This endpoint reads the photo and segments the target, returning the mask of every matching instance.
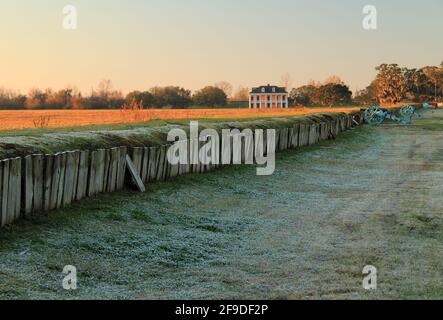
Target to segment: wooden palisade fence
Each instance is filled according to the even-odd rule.
[[[19,218],[27,218],[53,210],[63,208],[76,201],[102,193],[108,193],[123,189],[129,179],[127,173],[128,160],[143,184],[155,181],[164,181],[182,175],[190,173],[201,173],[209,171],[221,165],[185,164],[171,165],[167,160],[167,145],[156,147],[135,148],[119,147],[106,150],[86,151],[73,151],[43,155],[33,155],[0,161],[0,221],[1,227],[10,224]],[[300,123],[290,128],[276,129],[276,152],[315,144],[320,141],[332,138],[355,125],[362,124],[363,118],[361,114],[344,115],[336,120],[314,124],[308,123]],[[205,143],[191,141],[188,158],[196,157],[198,149]],[[223,161],[240,161],[245,162],[247,155],[230,155]],[[248,154],[253,152],[254,145],[246,141]],[[221,144],[221,151],[230,146]]]

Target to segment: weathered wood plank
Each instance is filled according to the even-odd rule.
[[[74,156],[74,170],[73,185],[73,189],[72,193],[71,202],[75,201],[76,200],[76,196],[78,184],[78,179],[80,167],[80,151],[76,150],[78,151],[74,151],[73,158]]]
[[[0,228],[2,227],[3,213],[3,177],[3,162],[0,161]]]
[[[89,151],[81,151],[79,155],[79,165],[78,178],[78,182],[76,190],[76,195],[75,200],[79,201],[80,200],[86,197],[88,182],[88,177],[89,163],[88,165],[89,157]]]
[[[48,211],[50,210],[51,200],[51,195],[52,179],[54,167],[54,155],[48,155],[45,155],[44,164],[44,189],[43,194],[44,192],[43,199],[44,197],[43,209],[44,211]]]
[[[321,123],[320,128],[320,139],[323,140],[327,140],[329,135],[328,132],[328,127],[327,123]]]
[[[344,116],[340,118],[340,124],[341,132],[345,131],[346,129],[346,125],[345,118]]]
[[[21,200],[22,180],[22,160],[19,156],[19,158],[16,158],[17,172],[17,177],[15,193],[16,200],[15,203],[15,218],[18,219],[21,217],[21,206],[22,202]]]
[[[307,146],[309,143],[309,136],[310,126],[307,124],[301,124],[300,127],[300,134],[299,145],[302,146]]]
[[[123,189],[125,181],[126,171],[126,163],[127,147],[120,147],[119,150],[118,172],[117,189],[119,190]]]
[[[292,135],[291,148],[297,148],[299,145],[299,136],[300,126],[301,125],[297,124],[293,127]]]
[[[106,149],[105,152],[104,169],[103,184],[102,188],[103,192],[110,192],[108,191],[109,185],[108,180],[110,176],[111,162],[111,153],[109,149]]]
[[[158,162],[157,164],[158,158],[158,148],[154,147],[151,147],[149,151],[149,155],[148,172],[148,176],[147,181],[154,181],[156,180],[157,170]]]
[[[63,190],[63,197],[62,206],[65,207],[71,203],[73,198],[74,187],[75,165],[75,161],[74,152],[67,152],[66,155],[66,163],[65,174]]]
[[[33,210],[33,205],[34,189],[33,185],[34,181],[33,164],[33,157],[31,156],[26,156],[24,159],[24,175],[25,173],[24,180],[24,209],[25,217],[29,218],[32,214]]]
[[[164,164],[165,156],[165,150],[163,147],[159,147],[158,151],[157,166],[157,171],[156,180],[159,181],[163,181],[164,179],[164,172],[165,162]]]
[[[312,145],[316,144],[318,139],[318,135],[317,126],[314,124],[313,123],[310,127],[308,144],[311,146]]]
[[[0,161],[0,227],[2,227],[3,215],[3,166],[4,166],[2,161]]]
[[[141,178],[144,183],[148,181],[149,171],[149,154],[150,148],[146,147],[144,148],[143,149],[143,156],[141,166]]]
[[[117,187],[118,173],[118,168],[119,152],[119,148],[112,148],[110,151],[110,165],[108,181],[108,192],[113,192],[115,191]]]
[[[142,163],[144,149],[140,147],[133,147],[135,148],[131,148],[131,159],[133,163],[134,167],[137,171],[139,175],[141,175]]]
[[[284,128],[283,128],[279,130],[279,140],[278,149],[279,151],[283,151],[287,149],[287,143],[288,133],[288,129]]]
[[[63,199],[65,190],[64,191],[65,179],[66,170],[67,158],[67,154],[65,153],[61,153],[60,156],[60,176],[58,186],[57,197],[57,201],[56,208],[58,209],[62,207],[63,203]]]
[[[163,181],[165,181],[169,179],[170,177],[171,169],[171,165],[168,159],[167,155],[167,151],[169,147],[170,146],[166,145],[161,148],[164,148],[164,170]]]
[[[280,141],[281,129],[276,129],[275,142],[276,151],[279,151],[280,149]]]
[[[9,165],[9,180],[8,191],[7,214],[7,224],[8,224],[12,223],[15,219],[16,201],[16,197],[15,193],[16,189],[17,171],[17,164],[15,160],[16,159],[8,159]]]
[[[8,216],[9,187],[9,176],[10,164],[9,160],[3,160],[2,162],[1,160],[3,172],[2,191],[2,215],[1,226],[5,226],[8,222]]]
[[[290,128],[288,128],[288,149],[291,149],[293,145],[293,136],[294,128],[292,127]]]
[[[138,170],[133,163],[130,156],[128,155],[126,155],[126,159],[127,167],[136,185],[140,192],[145,192],[146,190],[144,185],[139,174]]]
[[[33,175],[33,205],[32,212],[38,212],[43,210],[43,203],[44,197],[43,199],[44,181],[44,155],[32,155],[33,169],[32,167]]]
[[[179,162],[176,164],[172,164],[170,163],[168,158],[166,156],[166,160],[168,164],[168,179],[173,179],[180,175],[180,174],[182,170],[182,166],[179,158]],[[181,149],[182,142],[183,141],[177,141],[176,143]],[[169,145],[166,150],[166,152],[167,154],[170,147]]]
[[[90,158],[88,162],[88,168],[89,166],[88,175],[88,188],[87,193],[88,197],[92,197],[93,196],[97,193],[96,190],[96,177],[98,169],[98,163],[97,165],[98,157],[98,152],[96,151],[92,151],[90,155]]]
[[[54,154],[53,167],[52,175],[51,188],[50,200],[49,209],[51,210],[55,209],[57,206],[58,193],[60,176],[61,164],[62,157],[60,153]]]
[[[97,150],[96,168],[95,181],[95,192],[96,194],[101,193],[104,191],[103,186],[104,188],[105,167],[106,150],[100,149],[101,150]]]

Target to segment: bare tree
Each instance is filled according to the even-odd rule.
[[[113,88],[113,84],[111,80],[107,79],[103,79],[105,80],[100,81],[98,85],[98,89],[97,94],[98,96],[105,99],[109,98]]]
[[[281,76],[281,85],[287,89],[289,92],[292,88],[292,78],[290,74],[288,73],[286,73]]]
[[[239,86],[235,93],[233,95],[231,100],[237,102],[244,102],[249,100],[249,89],[246,87]]]
[[[233,87],[229,82],[223,81],[216,83],[214,86],[224,91],[224,92],[228,98],[231,98],[233,90]]]

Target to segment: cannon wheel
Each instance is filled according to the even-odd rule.
[[[405,106],[400,109],[400,115],[405,118],[410,119],[415,114],[415,110],[414,107],[410,106]]]
[[[372,125],[379,125],[383,123],[386,117],[385,112],[384,112],[377,106],[372,106],[365,110],[365,120],[367,124]]]

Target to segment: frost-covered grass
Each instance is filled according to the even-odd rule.
[[[443,156],[441,147],[443,119],[439,130],[435,125],[434,119],[427,117],[410,127],[391,124],[376,128],[363,127],[343,134],[338,140],[278,155],[276,174],[269,177],[257,177],[252,167],[229,168],[201,175],[182,177],[174,182],[151,185],[149,192],[142,194],[127,191],[84,201],[47,217],[21,223],[0,232],[0,298],[54,298],[63,299],[96,298],[102,299],[217,298],[324,299],[443,298]],[[79,269],[79,289],[73,293],[65,292],[61,286],[63,266],[74,265]],[[377,291],[369,292],[362,289],[362,270],[365,265],[376,265],[379,275]]]

